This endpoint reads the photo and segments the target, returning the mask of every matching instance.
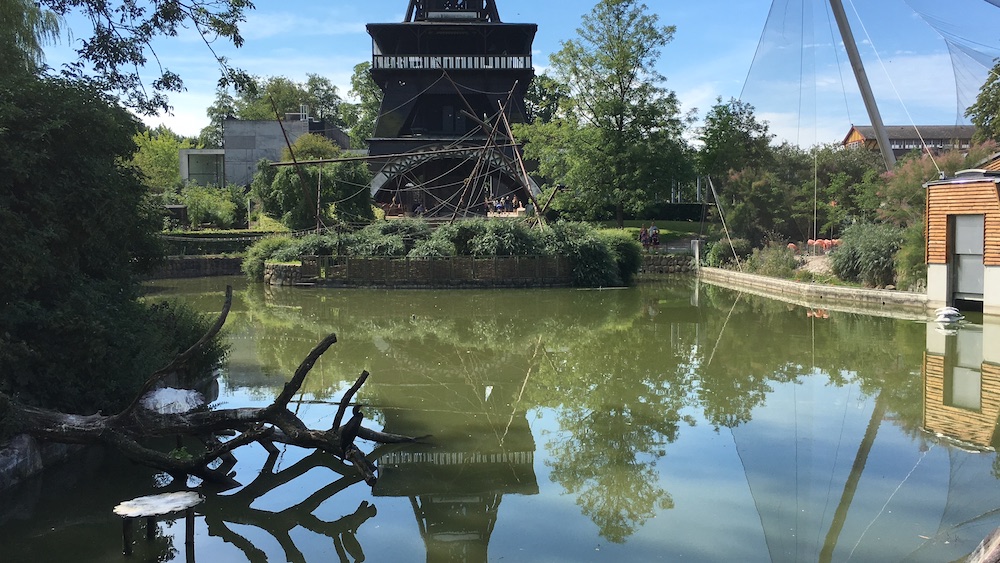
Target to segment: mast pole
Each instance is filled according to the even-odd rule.
[[[864,68],[841,0],[830,0],[830,4],[840,32],[868,114],[875,131],[876,137],[886,168],[891,171],[894,167],[896,160],[877,106]]]

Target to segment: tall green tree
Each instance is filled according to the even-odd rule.
[[[661,25],[657,15],[651,14],[645,4],[632,0],[601,0],[583,20],[576,39],[566,41],[551,58],[554,77],[563,84],[571,85],[571,95],[568,101],[567,153],[569,166],[565,184],[575,191],[578,197],[593,207],[610,206],[619,225],[623,223],[625,212],[635,212],[643,208],[654,196],[657,190],[669,189],[670,178],[658,177],[648,164],[657,158],[656,152],[665,144],[682,144],[683,123],[680,117],[676,95],[662,86],[666,79],[655,68],[662,50],[673,38],[675,27]]]
[[[965,113],[976,127],[976,131],[973,141],[980,142],[992,140],[1000,143],[1000,59],[997,59],[995,66],[990,71],[986,81],[980,90],[975,103],[968,108]]]
[[[346,126],[348,127],[353,147],[362,148],[367,147],[367,140],[372,136],[381,106],[383,92],[373,80],[370,73],[371,62],[363,62],[354,67],[351,79],[351,89],[348,93],[359,100],[357,104],[349,104],[349,111],[345,117]]]
[[[731,172],[742,172],[745,168],[766,169],[774,161],[770,143],[774,136],[769,133],[768,123],[757,119],[752,105],[733,98],[726,102],[720,97],[707,114],[699,136],[703,145],[698,154],[698,170],[700,174],[710,176],[719,188],[725,184]]]
[[[0,0],[0,65],[0,70],[6,74],[17,69],[31,71],[41,66],[44,62],[44,45],[57,42],[60,32],[60,18],[53,12],[43,8],[36,2],[29,0]]]
[[[286,166],[276,169],[261,163],[251,186],[253,197],[261,202],[265,213],[293,229],[305,229],[323,225],[330,226],[336,221],[347,223],[368,222],[373,218],[372,203],[368,187],[371,177],[367,166],[360,161],[314,165]],[[298,160],[315,160],[335,158],[341,154],[340,149],[326,138],[311,133],[300,137],[293,143],[292,148]],[[282,158],[290,162],[291,156],[286,149]]]
[[[139,125],[130,112],[108,102],[103,94],[88,84],[21,73],[6,75],[0,85],[0,224],[7,236],[0,252],[0,366],[0,394],[14,397],[21,402],[87,414],[121,407],[155,369],[163,365],[175,351],[191,345],[199,335],[184,343],[175,338],[181,319],[166,309],[148,307],[138,302],[140,276],[149,272],[163,255],[156,235],[162,223],[158,210],[149,203],[138,170],[128,165],[136,148],[133,140]]]
[[[544,73],[534,77],[525,94],[525,103],[528,121],[546,123],[561,115],[561,107],[569,94],[569,87]]]
[[[179,150],[193,148],[193,143],[188,139],[183,138],[175,133],[165,126],[161,125],[155,129],[142,131],[134,137],[137,150],[131,162],[142,172],[144,185],[153,193],[160,193],[179,186],[181,182],[180,171]]]
[[[206,114],[209,119],[209,124],[199,132],[199,144],[206,148],[223,148],[224,123],[227,118],[236,116],[236,99],[228,87],[217,87],[215,100],[206,110]]]
[[[315,74],[309,74],[306,83],[299,83],[286,77],[278,76],[263,78],[256,77],[251,80],[252,87],[237,91],[223,87],[217,88],[215,101],[205,111],[211,123],[200,132],[200,139],[206,147],[221,147],[225,119],[231,117],[247,120],[266,120],[283,119],[286,113],[299,114],[304,108],[310,117],[323,119],[327,125],[344,126],[343,113],[341,109],[343,102],[337,91],[337,87],[328,79]]]

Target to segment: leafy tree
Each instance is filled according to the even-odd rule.
[[[309,74],[306,83],[299,83],[282,76],[250,79],[252,87],[234,93],[228,87],[217,88],[215,101],[205,111],[211,123],[200,132],[202,145],[218,147],[222,146],[224,121],[229,117],[247,120],[273,120],[277,118],[282,119],[286,113],[300,113],[304,106],[310,116],[325,120],[328,125],[344,126],[342,107],[343,102],[330,80],[315,74]]]
[[[563,43],[562,49],[551,57],[554,80],[572,87],[566,103],[566,117],[518,128],[517,134],[526,140],[526,155],[539,161],[540,173],[553,181],[567,185],[580,208],[594,210],[611,209],[621,226],[626,211],[634,213],[646,206],[658,191],[668,190],[673,181],[688,179],[662,176],[663,167],[651,167],[652,163],[661,162],[663,153],[673,156],[683,154],[682,125],[675,94],[659,85],[665,80],[655,68],[661,48],[673,39],[674,26],[660,26],[657,15],[649,14],[646,6],[633,0],[602,0],[584,19],[577,38]]]
[[[370,193],[367,187],[370,181],[370,172],[362,161],[330,163],[319,165],[284,166],[272,172],[265,169],[272,168],[264,163],[258,166],[258,173],[251,186],[252,193],[257,200],[261,201],[265,213],[280,220],[287,226],[294,229],[309,228],[334,221],[349,222],[369,222],[373,217]],[[314,160],[335,158],[340,155],[340,149],[326,138],[307,133],[296,140],[292,147],[297,160]],[[286,149],[283,160],[292,160]]]
[[[41,66],[44,61],[43,45],[58,41],[60,30],[60,18],[53,12],[42,8],[35,2],[27,0],[0,0],[0,22],[4,22],[0,29],[0,71],[6,73],[18,70],[31,71]]]
[[[561,115],[561,106],[569,94],[569,87],[544,73],[535,77],[529,85],[525,95],[525,103],[528,121],[546,123]]]
[[[282,119],[285,113],[299,113],[302,105],[307,104],[308,94],[304,86],[286,77],[275,76],[262,79],[258,78],[254,79],[255,87],[241,93],[235,98],[235,117],[247,120],[274,120],[276,117],[275,110]]]
[[[339,95],[337,87],[327,78],[314,74],[307,74],[307,80],[305,84],[306,96],[306,103],[312,115],[333,125],[339,126],[343,125],[340,108],[343,101]]]
[[[137,151],[131,162],[143,173],[145,186],[152,192],[159,193],[177,186],[181,183],[179,164],[179,150],[193,148],[194,144],[189,140],[181,137],[162,124],[154,130],[145,130],[135,136],[134,140],[137,146]]]
[[[93,86],[60,79],[33,76],[23,72],[6,75],[0,89],[0,215],[0,222],[7,236],[0,259],[0,293],[5,301],[0,311],[0,391],[23,402],[83,413],[120,407],[153,370],[165,364],[170,355],[197,340],[197,322],[180,328],[180,318],[167,310],[147,307],[138,302],[140,276],[150,271],[162,255],[157,236],[161,217],[149,204],[137,169],[125,165],[133,156],[138,123],[126,109],[110,104]]]
[[[216,97],[212,104],[206,109],[206,114],[209,119],[209,125],[202,129],[199,135],[199,144],[206,148],[223,148],[224,122],[229,117],[236,117],[236,99],[230,92],[228,88],[219,86],[216,91]]]
[[[177,35],[179,28],[194,29],[205,41],[221,69],[220,86],[252,87],[248,74],[229,66],[227,58],[217,55],[211,48],[212,43],[221,37],[239,48],[244,42],[238,26],[245,18],[245,12],[253,7],[251,0],[194,0],[187,2],[163,2],[141,3],[129,0],[115,3],[104,0],[41,0],[37,2],[20,2],[26,6],[37,6],[61,17],[75,11],[83,13],[94,26],[92,35],[86,38],[79,29],[77,37],[82,39],[77,52],[79,59],[63,69],[69,76],[77,78],[91,77],[101,91],[118,94],[123,103],[139,112],[149,114],[170,110],[167,93],[184,91],[184,83],[177,73],[158,65],[157,76],[148,86],[140,73],[151,57],[158,61],[156,53],[151,46],[157,37]],[[19,0],[4,0],[15,3]]]
[[[926,197],[925,183],[939,178],[941,174],[952,176],[957,171],[973,167],[996,149],[993,143],[971,147],[968,152],[950,151],[933,158],[925,154],[910,156],[899,161],[894,170],[886,174],[884,188],[874,195],[878,202],[877,214],[879,219],[901,227],[923,222]]]
[[[216,186],[202,186],[193,183],[184,186],[181,190],[178,198],[179,202],[187,206],[187,216],[191,227],[206,224],[222,229],[229,229],[246,223],[246,196],[241,186],[231,184],[224,188],[220,188]]]
[[[372,136],[383,98],[383,92],[373,80],[370,73],[371,62],[364,62],[355,66],[351,79],[351,86],[350,95],[359,99],[359,103],[355,105],[344,104],[341,110],[345,112],[344,121],[350,132],[352,147],[362,148],[367,146],[367,140]]]
[[[996,63],[989,73],[986,81],[981,88],[975,103],[966,110],[965,114],[977,128],[973,141],[980,142],[992,140],[1000,143],[1000,59],[997,59]]]
[[[700,139],[704,145],[698,153],[698,169],[701,174],[710,176],[720,187],[726,184],[731,172],[740,172],[747,168],[766,169],[773,159],[770,143],[774,136],[770,134],[767,121],[758,121],[751,104],[732,98],[727,102],[723,102],[721,96],[708,113],[700,133]]]

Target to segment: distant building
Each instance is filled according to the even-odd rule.
[[[224,123],[225,174],[227,183],[246,185],[250,183],[256,170],[257,162],[261,160],[279,161],[286,142],[290,144],[306,133],[312,133],[326,137],[343,149],[349,149],[349,140],[346,134],[338,128],[331,126],[327,127],[323,120],[316,120],[303,114],[286,114],[284,121],[268,120],[241,120],[233,118],[227,118]]]
[[[181,149],[179,153],[180,177],[184,182],[195,182],[204,186],[209,185],[224,186],[225,172],[225,149]]]
[[[934,153],[954,150],[967,150],[971,145],[971,140],[975,131],[975,125],[958,125],[946,126],[934,125],[932,126],[886,126],[886,132],[892,147],[894,155],[898,158],[914,150],[923,150],[924,145]],[[850,148],[864,148],[875,151],[879,149],[874,127],[870,126],[852,126],[842,142],[843,146]]]
[[[230,117],[225,120],[223,127],[223,149],[185,149],[180,151],[180,170],[182,181],[194,181],[203,185],[249,185],[256,170],[257,162],[261,160],[279,161],[287,143],[291,144],[308,132],[326,137],[343,149],[349,149],[349,136],[336,126],[327,126],[323,120],[316,120],[303,113],[288,113],[281,122],[274,120],[242,120]]]

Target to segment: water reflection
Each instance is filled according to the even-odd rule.
[[[232,348],[217,402],[228,407],[269,402],[316,342],[335,331],[340,342],[319,360],[292,408],[312,428],[331,425],[338,399],[363,369],[373,374],[356,398],[377,428],[428,438],[407,447],[363,447],[380,470],[374,490],[359,484],[348,467],[326,457],[288,450],[276,455],[255,447],[238,452],[237,477],[245,487],[210,497],[201,508],[196,546],[200,560],[483,561],[504,559],[565,561],[682,559],[696,561],[936,561],[960,559],[1000,521],[1000,495],[993,469],[1000,407],[1000,331],[996,325],[971,323],[949,336],[929,324],[773,301],[682,279],[620,291],[348,291],[239,287],[227,329]],[[57,561],[51,519],[32,508],[17,526],[0,525],[0,545],[15,539]],[[178,282],[166,291],[213,313],[221,304],[222,282]],[[103,488],[108,504],[149,492],[141,476],[127,489]],[[90,517],[105,512],[53,497],[43,507]],[[164,527],[165,560],[178,560],[169,547],[183,542]],[[119,547],[119,538],[110,527],[106,550]]]

